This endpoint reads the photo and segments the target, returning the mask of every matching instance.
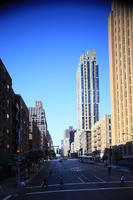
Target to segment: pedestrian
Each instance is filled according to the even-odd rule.
[[[108,175],[112,175],[111,174],[112,167],[110,166],[108,166]]]
[[[20,196],[23,196],[25,193],[25,186],[24,177],[22,176],[19,183],[19,187],[18,192]]]
[[[19,183],[19,184],[22,188],[25,187],[24,177],[21,177],[21,179]]]
[[[46,177],[43,179],[42,187],[46,186],[44,187],[48,188],[48,185]]]
[[[65,185],[64,184],[63,176],[61,174],[60,179],[59,181],[61,186]]]
[[[124,186],[125,182],[125,177],[123,173],[120,178],[121,186]]]

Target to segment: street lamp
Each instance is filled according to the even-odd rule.
[[[21,161],[20,156],[21,146],[21,142],[20,127],[20,107],[18,103],[17,102],[16,107],[17,110],[16,115],[17,123],[16,128],[18,136],[18,148],[16,154],[17,152],[17,163],[18,177],[18,185],[20,182],[20,163]]]
[[[17,148],[18,160],[17,164],[18,170],[18,185],[20,182],[20,161],[21,163],[20,154],[20,128],[18,131],[18,150]]]

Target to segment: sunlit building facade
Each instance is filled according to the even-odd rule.
[[[123,144],[129,141],[133,141],[133,8],[128,1],[112,1],[112,7],[110,15],[108,19],[109,44],[109,52],[110,74],[110,80],[111,102],[111,112],[112,134],[112,144],[115,145]]]
[[[78,131],[76,131],[74,137],[74,150],[77,154],[79,152],[80,148],[80,133],[79,135]]]
[[[80,143],[80,154],[85,154],[90,153],[91,147],[91,134],[90,132],[93,125],[98,121],[99,121],[99,67],[97,63],[96,53],[95,50],[88,50],[87,53],[81,56],[77,71],[77,105],[78,123],[78,127],[77,132],[79,133]]]
[[[74,150],[74,138],[76,130],[72,128],[74,127],[70,126],[69,127],[69,128],[65,130],[63,141],[63,154],[64,156],[68,156],[69,158],[70,154],[70,152],[71,154]],[[72,147],[73,148],[71,153],[71,148]],[[72,146],[71,145],[72,143]]]
[[[105,148],[110,148],[112,146],[112,142],[111,125],[111,115],[104,115],[99,121],[95,123],[96,124],[92,127],[91,134],[91,148],[92,152],[98,151],[103,155]]]

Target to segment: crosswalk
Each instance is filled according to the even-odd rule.
[[[78,183],[77,182],[73,183],[66,183],[63,185],[68,186],[72,186],[77,185],[75,186],[85,185],[83,186],[88,185],[96,185],[94,184],[98,185],[101,184],[99,185],[109,184],[107,185],[112,184],[118,184],[121,182],[119,181],[102,181],[88,182],[82,182],[82,181]],[[28,189],[37,189],[42,188],[42,183],[41,185],[33,186],[28,186],[24,188]],[[61,185],[59,184],[52,184],[48,185],[48,188],[58,187]],[[125,185],[127,183],[133,184],[133,181],[125,181]]]

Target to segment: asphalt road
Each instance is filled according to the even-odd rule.
[[[33,200],[37,199],[42,200],[46,199],[47,200],[64,200],[70,199],[83,200],[85,199],[102,200],[106,199],[111,200],[117,200],[119,199],[124,200],[128,200],[133,199],[133,174],[125,172],[126,182],[124,186],[120,186],[120,181],[121,171],[112,170],[111,175],[108,175],[106,167],[101,165],[93,164],[81,163],[76,160],[66,160],[60,163],[58,160],[48,161],[48,167],[52,172],[52,174],[48,176],[48,174],[48,171],[46,171],[46,168],[42,169],[40,173],[27,185],[25,189],[16,194],[12,199],[17,200],[23,200],[21,199],[29,200]],[[49,176],[48,177],[48,188],[42,188],[42,184],[43,178]],[[60,176],[62,176],[64,181],[64,185],[62,187],[60,184]]]

